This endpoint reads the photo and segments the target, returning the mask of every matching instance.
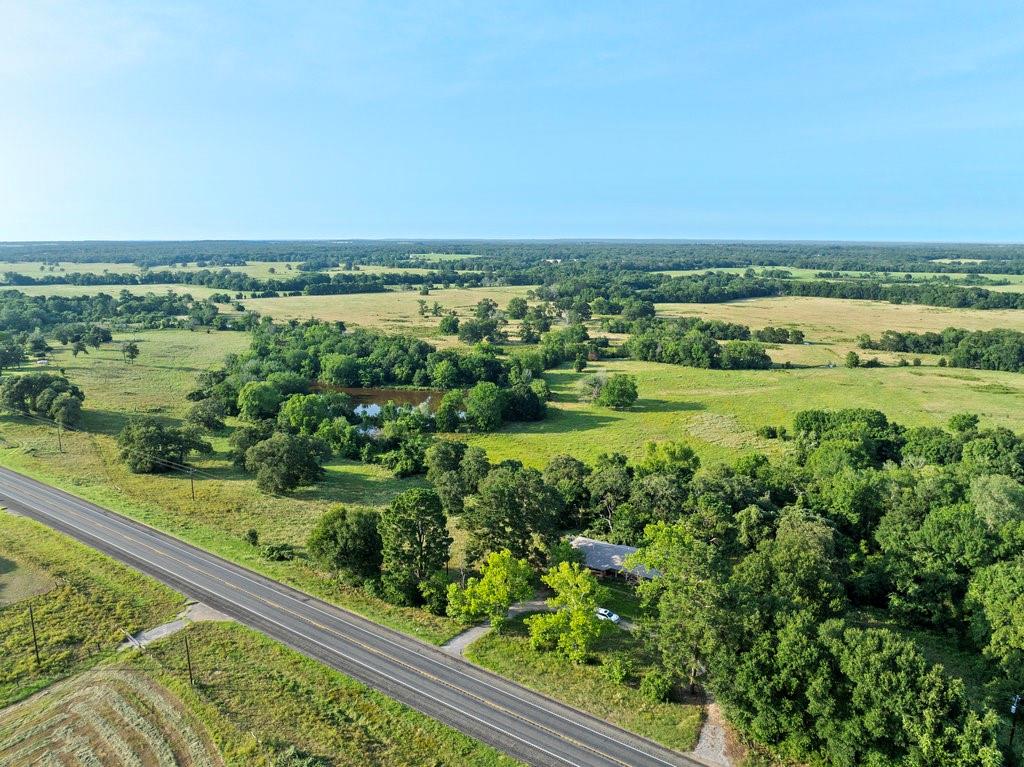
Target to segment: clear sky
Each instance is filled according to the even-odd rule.
[[[1024,4],[1017,0],[882,2],[644,2],[399,2],[67,2],[0,0],[0,240],[93,238],[616,237],[1024,241]]]

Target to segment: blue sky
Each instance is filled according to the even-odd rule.
[[[1024,3],[1012,2],[520,2],[423,2],[55,3],[0,0],[0,239],[97,239],[413,237],[620,237],[1024,241]]]

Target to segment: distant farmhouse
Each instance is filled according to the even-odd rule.
[[[637,551],[635,547],[613,544],[602,541],[581,536],[577,536],[571,542],[571,546],[583,554],[585,566],[600,577],[613,576],[620,576],[626,578],[651,580],[661,575],[658,571],[641,566],[626,568],[625,561],[627,557]]]

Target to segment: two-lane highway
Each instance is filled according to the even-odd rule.
[[[428,715],[530,764],[557,767],[667,767],[671,765],[699,767],[699,763],[533,692],[471,664],[440,652],[437,648],[333,606],[137,522],[12,471],[0,467],[0,504],[87,544],[248,625]]]

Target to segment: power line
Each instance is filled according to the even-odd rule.
[[[156,464],[165,466],[171,469],[188,473],[200,475],[209,479],[217,479],[214,475],[196,468],[190,465],[174,461],[139,450],[133,450],[134,452]],[[52,419],[18,410],[14,412],[19,416],[28,419],[69,432],[90,435],[90,432],[64,425]]]

